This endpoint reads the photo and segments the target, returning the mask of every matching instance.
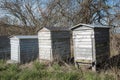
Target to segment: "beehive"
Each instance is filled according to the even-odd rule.
[[[75,62],[78,65],[89,65],[93,67],[94,69],[96,66],[96,65],[104,61],[109,58],[109,28],[107,27],[91,25],[83,24],[79,24],[71,28],[72,32],[73,46],[73,50]]]
[[[61,59],[67,59],[70,55],[70,32],[67,28],[53,27],[46,27],[42,28],[42,29],[38,31],[39,47],[39,59],[41,60],[45,60],[52,61],[56,59],[54,58]]]
[[[37,58],[38,54],[38,37],[33,35],[26,36],[24,35],[20,36],[22,35],[16,35],[18,36],[14,36],[10,38],[11,52],[11,60],[15,61],[19,63],[23,63],[28,62]]]

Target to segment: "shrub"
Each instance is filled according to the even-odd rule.
[[[0,71],[6,70],[7,69],[7,65],[6,65],[4,60],[0,60]]]
[[[27,70],[29,69],[22,71],[19,75],[19,79],[17,80],[36,80],[41,78],[41,73],[39,71],[31,70]]]
[[[14,80],[18,79],[18,75],[17,75],[20,69],[19,68],[16,64],[10,64],[12,65],[7,65],[6,69],[5,70],[0,72],[0,77],[1,79],[0,80]]]
[[[41,70],[45,68],[45,64],[41,63],[38,61],[34,61],[33,66],[34,69]]]
[[[71,68],[71,66],[67,67],[62,65],[60,65],[56,63],[52,64],[50,67],[45,65],[46,64],[42,64],[37,61],[33,62],[33,63],[32,67],[23,68],[19,67],[20,65],[15,64],[11,64],[9,65],[4,63],[4,61],[0,61],[0,70],[1,68],[0,75],[0,80],[116,80],[114,79],[115,77],[108,74],[102,73],[97,73],[88,71],[82,72],[81,70],[75,69],[76,68],[72,66]],[[51,68],[52,68],[52,70],[48,70]]]

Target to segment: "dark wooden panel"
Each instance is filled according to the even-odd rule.
[[[20,42],[20,56],[21,62],[25,62],[33,60],[37,58],[38,56],[38,39],[21,39]],[[23,56],[24,56],[24,57],[23,58]]]
[[[8,37],[9,36],[0,36],[0,49],[6,48],[10,48],[10,41]]]

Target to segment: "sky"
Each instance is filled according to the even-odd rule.
[[[0,17],[2,17],[6,15],[8,15],[7,12],[1,9],[0,10]],[[42,5],[40,6],[45,7],[44,4],[49,0],[40,0],[42,1]],[[0,4],[1,2],[2,1],[4,0],[0,0]],[[9,1],[13,1],[15,0],[11,0]],[[29,1],[31,0],[28,0]],[[27,0],[26,0],[26,1],[27,1]]]

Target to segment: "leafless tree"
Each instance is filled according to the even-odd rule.
[[[0,7],[4,10],[5,10],[11,15],[18,19],[23,25],[28,26],[28,25],[31,26],[41,27],[46,26],[68,26],[72,26],[79,23],[85,23],[92,24],[92,23],[105,25],[109,25],[115,23],[115,21],[113,21],[117,18],[118,21],[118,17],[114,17],[114,18],[111,16],[119,16],[119,14],[117,10],[116,13],[117,14],[112,15],[110,11],[110,10],[114,9],[107,3],[110,1],[106,0],[50,0],[46,1],[40,0],[5,0],[1,2]],[[116,2],[116,9],[116,11],[119,6]]]
[[[50,2],[47,6],[47,8],[44,12],[44,15],[47,20],[51,20],[49,21],[48,22],[53,25],[64,26],[69,26],[74,25],[80,23],[89,23],[89,24],[93,23],[97,23],[104,24],[105,22],[106,17],[108,17],[109,13],[108,11],[110,7],[110,6],[106,4],[106,0],[65,0],[67,1],[63,0],[50,0]],[[40,10],[42,14],[43,11]],[[45,14],[46,12],[46,16]]]

